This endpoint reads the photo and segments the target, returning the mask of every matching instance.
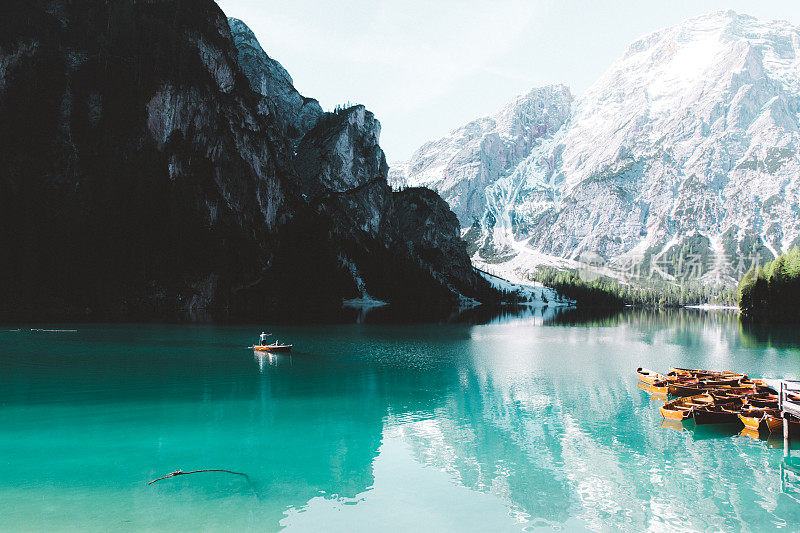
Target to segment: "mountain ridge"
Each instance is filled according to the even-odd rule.
[[[800,210],[798,110],[800,106],[800,30],[784,22],[767,23],[730,11],[718,11],[649,34],[635,41],[584,94],[577,98],[561,128],[543,140],[514,169],[481,189],[487,205],[479,220],[481,235],[473,244],[475,263],[505,264],[508,272],[533,272],[539,264],[577,265],[596,262],[627,279],[645,275],[677,282],[691,277],[706,284],[732,284],[753,264],[762,263],[799,241],[800,229],[796,215]],[[418,181],[413,157],[404,183],[412,185]],[[433,184],[449,202],[451,196]],[[461,218],[462,228],[473,225]]]
[[[0,243],[5,253],[0,261],[0,318],[7,320],[112,320],[201,319],[260,320],[343,319],[342,300],[371,295],[430,317],[445,316],[465,298],[494,302],[497,296],[486,281],[473,272],[455,218],[441,199],[418,189],[395,194],[387,184],[388,167],[379,144],[380,124],[362,105],[327,113],[295,90],[285,69],[265,53],[246,24],[228,19],[213,0],[142,2],[123,0],[110,3],[10,0],[0,28]]]

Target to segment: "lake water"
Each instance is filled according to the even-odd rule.
[[[509,317],[485,324],[304,326],[271,328],[278,338],[295,342],[293,355],[257,357],[249,349],[262,327],[174,325],[79,325],[67,332],[0,331],[0,529],[17,531],[88,530],[418,531],[657,530],[798,530],[800,526],[800,486],[792,476],[792,458],[784,460],[782,440],[763,440],[702,428],[662,428],[657,403],[637,387],[634,369],[640,365],[665,372],[670,366],[733,369],[758,377],[800,377],[800,349],[792,331],[747,332],[732,314],[684,311],[669,313],[630,313],[591,323],[544,323],[535,317]],[[219,468],[247,474],[201,473],[146,483],[179,468],[185,470]]]

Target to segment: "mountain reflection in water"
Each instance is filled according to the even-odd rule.
[[[782,444],[741,434],[665,426],[651,397],[638,388],[634,368],[702,367],[735,369],[756,377],[800,377],[800,351],[795,343],[764,346],[741,327],[734,313],[681,310],[661,312],[631,311],[591,318],[561,313],[545,322],[530,314],[497,316],[482,324],[267,326],[135,325],[77,326],[78,332],[33,335],[24,331],[1,331],[0,418],[0,496],[5,518],[23,529],[104,529],[121,521],[138,529],[164,529],[178,522],[188,529],[393,529],[519,530],[526,527],[608,530],[631,529],[767,529],[800,523],[799,490],[793,457],[784,462]],[[262,328],[294,343],[293,353],[258,356],[246,348]],[[220,474],[182,476],[147,487],[146,482],[176,469],[223,468],[248,474],[251,484]]]

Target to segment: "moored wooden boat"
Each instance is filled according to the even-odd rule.
[[[728,408],[724,405],[712,405],[700,407],[694,409],[692,415],[696,424],[700,425],[707,424],[721,424],[736,423],[740,422],[739,417],[738,409],[732,408]]]
[[[748,404],[758,408],[769,408],[778,409],[778,395],[769,393],[756,393],[754,394],[748,395],[744,398]]]
[[[767,426],[767,430],[771,433],[782,431],[783,421],[779,414],[767,413],[764,418],[763,423]]]
[[[757,381],[753,380],[748,379],[750,378],[745,377],[739,382],[738,386],[740,387],[752,389],[753,391],[757,391],[758,385]]]
[[[724,404],[735,403],[738,405],[742,405],[744,401],[744,395],[737,391],[723,390],[716,389],[707,391],[714,399],[716,404]]]
[[[677,397],[685,397],[698,395],[704,393],[706,389],[699,388],[698,383],[685,383],[678,382],[674,383],[670,383],[668,387],[668,394]]]
[[[775,429],[779,428],[782,424],[779,411],[773,410],[756,409],[745,407],[739,412],[739,418],[745,427],[759,431],[767,431],[771,432]]]
[[[696,395],[705,392],[717,393],[721,396],[737,396],[756,393],[754,389],[747,387],[741,387],[732,385],[728,382],[708,381],[677,381],[668,383],[668,393],[673,396],[682,397]]]
[[[783,426],[783,419],[780,415],[776,416],[768,413],[765,418],[768,429],[770,433],[781,433]],[[790,422],[790,430],[792,425]]]
[[[753,380],[755,386],[758,393],[766,393],[777,394],[777,391],[771,386],[764,381],[759,379]]]
[[[664,395],[668,394],[669,386],[670,382],[666,380],[662,380],[649,384],[649,390],[651,393],[664,394]]]
[[[665,419],[677,420],[684,420],[691,417],[694,409],[706,406],[713,405],[714,401],[713,397],[707,394],[702,394],[685,398],[679,398],[668,402],[658,410]]]
[[[726,376],[733,375],[736,373],[729,371],[715,371],[699,369],[691,369],[676,367],[670,367],[670,373],[674,373],[679,374],[679,373],[686,374],[696,377],[703,377]]]
[[[636,372],[640,380],[651,385],[657,381],[663,381],[666,379],[665,376],[641,367],[636,368]]]
[[[659,392],[660,388],[656,386],[654,391],[654,386],[644,382],[638,380],[636,387],[648,393],[651,401],[658,401],[665,402],[669,399],[666,393]]]
[[[735,387],[739,385],[740,379],[715,379],[713,380],[709,380],[701,382],[708,388],[721,387]]]

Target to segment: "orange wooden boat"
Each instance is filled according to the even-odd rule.
[[[743,408],[739,414],[739,418],[744,425],[748,428],[760,431],[767,431],[772,432],[778,430],[782,427],[782,420],[780,416],[780,412],[776,410],[766,409]]]
[[[253,346],[253,350],[261,352],[287,352],[291,351],[293,345],[289,344],[283,344],[273,343],[275,344],[261,345],[257,345]]]
[[[777,409],[779,406],[779,402],[778,395],[769,393],[762,393],[764,392],[748,395],[745,398],[746,403],[754,407],[759,408]]]
[[[702,377],[707,378],[717,376],[726,376],[735,374],[734,372],[728,371],[715,371],[699,369],[691,369],[675,367],[670,368],[670,373],[688,375],[696,377]]]
[[[657,381],[649,385],[649,391],[652,393],[662,394],[664,395],[668,394],[669,388],[669,381],[665,380],[660,380],[662,381]]]
[[[708,394],[702,394],[685,398],[679,398],[668,402],[662,407],[659,410],[662,416],[667,419],[676,420],[684,420],[691,417],[695,408],[699,408],[709,406],[714,404],[714,400],[712,396]]]
[[[714,399],[717,404],[736,402],[739,404],[743,403],[748,396],[754,394],[755,390],[723,387],[722,388],[710,389],[707,391]]]
[[[722,405],[712,405],[700,407],[693,409],[692,413],[695,423],[699,425],[708,424],[718,424],[739,423],[739,409],[731,404],[724,404]]]
[[[651,385],[658,381],[662,381],[666,380],[666,377],[662,375],[644,368],[639,367],[635,370],[640,380]]]

